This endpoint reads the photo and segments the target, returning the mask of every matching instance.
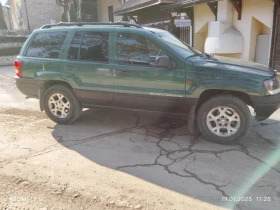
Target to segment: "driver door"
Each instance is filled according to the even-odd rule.
[[[118,42],[117,43],[118,64],[116,64],[114,68],[116,73],[114,80],[114,103],[116,106],[168,112],[174,112],[174,110],[180,112],[184,109],[185,99],[185,71],[183,67],[177,64],[175,68],[171,69],[165,68],[160,68],[155,65],[155,61],[158,56],[168,56],[168,54],[154,43],[144,36],[136,34],[119,32],[117,35]],[[173,59],[169,57],[171,61]]]

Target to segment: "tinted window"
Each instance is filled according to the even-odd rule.
[[[159,56],[166,55],[163,50],[162,50],[156,45],[144,37],[138,35],[128,34],[119,34],[118,39],[118,46],[119,64],[139,65],[152,66],[154,65],[155,58]]]
[[[79,52],[82,36],[83,32],[76,32],[74,37],[71,43],[68,55],[68,59],[77,60],[79,59]]]
[[[200,52],[195,50],[189,46],[185,44],[180,40],[171,34],[169,33],[163,33],[161,34],[160,35],[161,39],[172,49],[177,53],[181,55],[182,57],[186,58],[195,54],[200,54]]]
[[[32,41],[28,48],[26,53],[25,56],[30,57],[50,58],[58,58],[64,41],[67,35],[67,32],[51,32],[47,33],[38,33]]]
[[[160,48],[152,42],[148,40],[147,41],[148,47],[150,59],[150,63],[148,64],[153,65],[155,64],[153,63],[158,56],[167,56],[165,52]]]
[[[82,60],[91,61],[108,62],[108,55],[109,37],[109,33],[95,32],[84,32],[82,42],[81,44],[80,55],[79,59]]]

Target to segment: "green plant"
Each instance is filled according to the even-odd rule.
[[[28,37],[20,36],[0,36],[0,43],[15,42],[25,42],[27,38]]]
[[[14,47],[10,48],[2,48],[0,51],[0,56],[9,56],[18,55],[21,49],[21,47]]]
[[[65,12],[63,12],[61,16],[61,22],[68,22],[68,20],[67,13]]]
[[[70,6],[70,22],[77,22],[77,8],[76,8],[74,3],[73,2]]]

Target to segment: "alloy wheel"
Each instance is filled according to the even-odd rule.
[[[210,131],[214,134],[220,137],[228,137],[233,135],[238,131],[240,127],[241,121],[239,114],[233,109],[229,107],[224,106],[220,106],[211,110],[208,114],[206,119],[207,121],[207,126]]]
[[[70,107],[70,103],[68,99],[63,95],[59,93],[52,94],[48,101],[48,105],[50,110],[53,115],[59,118],[65,118],[69,115]]]

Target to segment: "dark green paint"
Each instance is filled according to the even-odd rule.
[[[268,94],[263,85],[264,80],[272,78],[276,74],[262,66],[242,61],[221,58],[217,58],[218,60],[199,58],[187,59],[180,57],[177,53],[170,50],[164,42],[156,36],[156,34],[144,29],[121,27],[99,26],[92,26],[90,27],[75,27],[61,28],[41,29],[33,32],[24,45],[17,59],[23,61],[23,77],[28,78],[33,78],[37,80],[50,80],[63,81],[69,83],[74,89],[78,89],[98,91],[106,91],[118,93],[123,93],[147,95],[159,94],[172,94],[165,97],[192,98],[199,98],[202,92],[211,89],[240,91],[255,96],[264,96]],[[117,36],[119,32],[126,33],[130,33],[142,35],[162,48],[176,64],[176,69],[166,69],[150,67],[123,65],[118,65],[117,42],[116,44]],[[89,31],[106,31],[110,33],[109,50],[109,63],[85,62],[67,60],[67,56],[70,44],[75,32],[80,30]],[[59,59],[26,58],[24,55],[30,41],[35,34],[43,31],[67,31],[69,32],[60,53]],[[64,69],[66,65],[74,68],[71,70]],[[122,70],[129,73],[122,74]]]

